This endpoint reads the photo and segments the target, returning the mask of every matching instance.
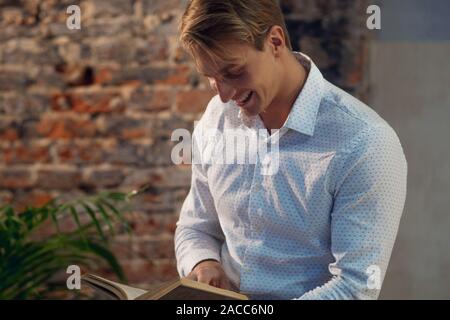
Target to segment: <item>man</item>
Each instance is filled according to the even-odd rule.
[[[405,199],[407,164],[398,138],[389,125],[367,106],[326,81],[312,61],[301,53],[292,52],[282,13],[276,0],[191,0],[182,18],[181,29],[181,43],[192,55],[200,73],[206,76],[218,95],[212,99],[195,130],[197,133],[210,128],[222,133],[228,130],[268,130],[267,142],[278,144],[278,168],[273,174],[262,174],[261,161],[250,164],[228,164],[194,163],[192,167],[192,182],[190,191],[182,207],[175,235],[175,243],[178,271],[181,276],[219,287],[241,291],[254,299],[374,299],[378,297],[395,239]]]

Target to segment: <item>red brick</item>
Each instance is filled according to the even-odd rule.
[[[36,207],[40,207],[48,203],[53,197],[51,193],[41,190],[30,190],[32,191],[19,192],[15,195],[13,200],[16,210],[20,212],[27,206]]]
[[[178,219],[177,215],[165,214],[156,214],[148,215],[141,213],[134,213],[129,215],[128,216],[128,220],[135,236],[152,235],[172,234],[175,229]]]
[[[135,139],[144,138],[148,136],[148,131],[147,129],[139,128],[124,128],[122,131],[122,137],[125,139]]]
[[[151,90],[147,90],[139,89],[132,93],[128,106],[129,107],[137,110],[153,112],[154,111],[160,111],[169,109],[171,107],[173,100],[173,93],[169,90],[157,90],[159,89]]]
[[[3,190],[4,191],[0,191],[0,206],[4,205],[5,204],[11,204],[14,198],[13,193],[11,191]]]
[[[159,90],[155,90],[152,96],[150,103],[152,109],[165,109],[170,108],[172,101],[173,93],[168,91]]]
[[[73,94],[59,93],[52,96],[52,109],[55,111],[62,111],[71,110],[80,113],[99,113],[120,112],[124,111],[124,105],[119,95],[117,94],[110,94],[106,93],[102,94]]]
[[[123,259],[132,259],[133,257],[133,245],[132,238],[128,238],[130,239],[115,239],[111,241],[110,247],[111,251],[118,257],[122,258]]]
[[[179,8],[183,7],[184,3],[184,1],[180,0],[144,0],[143,3],[143,8],[144,14],[148,15],[149,14],[160,14],[160,15],[173,9],[174,8]]]
[[[133,259],[133,260],[128,259],[126,260],[122,260],[121,263],[129,283],[139,283],[143,281],[147,278],[147,281],[151,281],[151,279],[155,274],[155,266],[152,260],[137,260]]]
[[[37,192],[32,192],[30,197],[29,198],[29,202],[31,206],[40,207],[46,204],[53,199],[52,195],[48,193],[40,191],[35,191]]]
[[[150,286],[158,282],[165,281],[169,281],[174,280],[178,278],[178,274],[176,268],[176,262],[174,259],[168,260],[167,259],[161,260],[136,259],[132,260],[128,260],[122,261],[122,265],[124,269],[126,275],[130,283],[138,284],[143,283]]]
[[[202,90],[196,89],[188,91],[178,93],[176,101],[177,111],[185,113],[199,113],[204,111],[208,103],[214,95],[213,90]]]
[[[89,103],[85,100],[78,96],[74,95],[73,95],[71,100],[74,112],[86,113],[103,112],[108,112],[110,111],[109,106],[110,98],[108,97],[103,97],[101,98],[97,101],[92,104]]]
[[[27,188],[34,186],[34,179],[33,179],[30,171],[25,169],[10,168],[0,170],[0,188],[11,189]]]
[[[118,169],[100,169],[94,170],[83,180],[83,183],[89,186],[98,187],[118,187],[123,180],[124,179],[124,175],[122,171]]]
[[[364,73],[363,75],[365,64],[368,58],[368,50],[367,46],[363,46],[359,53],[357,53],[351,70],[346,78],[346,81],[347,85],[354,86],[358,86],[361,82],[363,79]]]
[[[58,161],[61,163],[78,164],[98,164],[103,162],[103,147],[100,143],[88,141],[87,143],[83,143],[73,142],[67,143],[65,142],[56,146],[56,153],[58,157]]]
[[[47,137],[53,139],[68,139],[80,137],[81,138],[90,137],[94,137],[97,132],[95,123],[93,121],[80,119],[60,118],[57,119],[53,118],[42,118],[38,124],[36,129],[38,134],[42,136]]]
[[[7,128],[2,132],[0,132],[0,142],[1,140],[10,141],[14,141],[18,140],[18,133],[16,129],[14,128]]]
[[[49,146],[43,146],[27,145],[19,144],[21,145],[16,145],[5,148],[0,149],[0,160],[6,164],[36,163],[40,162],[43,163],[47,163],[50,161]]]
[[[111,69],[106,67],[103,67],[96,72],[94,78],[94,83],[98,84],[102,84],[107,83],[111,81],[113,77]]]
[[[164,79],[159,80],[155,80],[155,84],[176,85],[185,85],[189,84],[191,73],[191,69],[187,66],[182,65],[177,67],[175,71],[170,73],[170,75]]]
[[[174,241],[173,237],[166,239],[142,240],[137,243],[137,251],[136,253],[139,258],[146,259],[167,259],[167,258],[171,259],[175,258],[174,245]]]
[[[111,116],[105,117],[105,126],[102,133],[107,137],[116,138],[129,139],[149,137],[151,136],[151,121],[145,118],[127,117],[123,115],[113,115]]]
[[[81,179],[81,174],[77,170],[73,169],[43,169],[38,171],[38,179],[37,183],[41,188],[48,189],[59,189],[68,190],[77,188],[80,183]]]

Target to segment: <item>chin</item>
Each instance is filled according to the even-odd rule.
[[[258,100],[252,102],[254,103],[247,108],[241,107],[242,111],[248,116],[256,116],[260,114],[265,110],[261,106],[259,98]]]

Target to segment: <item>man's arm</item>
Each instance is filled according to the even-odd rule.
[[[190,190],[182,206],[175,234],[175,249],[178,273],[182,278],[186,277],[190,279],[226,289],[230,289],[230,283],[228,278],[223,269],[220,256],[222,245],[225,240],[220,224],[212,195],[210,190],[206,173],[202,163],[208,161],[203,161],[204,143],[208,143],[203,134],[203,126],[205,121],[208,122],[209,114],[211,109],[210,106],[215,103],[216,95],[209,103],[207,108],[200,121],[195,127],[193,135],[192,153],[193,157],[191,184]]]
[[[331,216],[331,249],[336,261],[329,266],[332,279],[321,286],[303,295],[298,299],[377,299],[379,294],[396,236],[406,196],[406,186],[407,164],[399,141],[394,131],[386,127],[367,129],[338,159],[339,167],[338,173],[335,178],[334,191],[335,200]]]
[[[215,260],[220,262],[220,252],[224,237],[218,219],[212,196],[209,189],[207,179],[203,172],[200,164],[192,164],[192,170],[191,187],[189,193],[182,206],[175,234],[175,251],[176,255],[178,272],[181,277],[187,277],[196,265],[205,260]]]

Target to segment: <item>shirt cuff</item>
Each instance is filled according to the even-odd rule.
[[[192,252],[189,256],[185,257],[181,263],[180,261],[180,265],[179,272],[181,278],[186,277],[198,263],[204,260],[215,260],[221,263],[220,255],[209,250],[197,250]]]

